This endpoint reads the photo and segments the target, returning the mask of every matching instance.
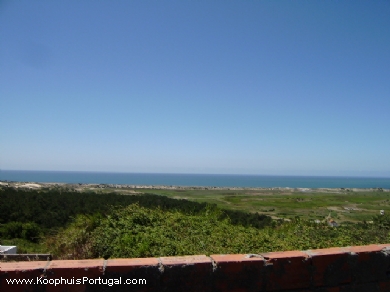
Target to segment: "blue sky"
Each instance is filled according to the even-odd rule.
[[[390,176],[390,1],[98,1],[0,1],[0,169],[21,170],[67,170],[141,172],[261,174],[277,175],[333,175]]]

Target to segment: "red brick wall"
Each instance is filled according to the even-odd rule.
[[[390,291],[390,244],[374,245],[299,251],[275,252],[256,255],[213,255],[209,257],[204,255],[177,257],[127,259],[56,261],[44,261],[0,263],[0,291],[136,291],[235,291],[239,292],[248,291],[315,291],[319,292],[374,291]],[[91,284],[87,282],[83,284],[65,284],[55,285],[49,283],[62,278],[70,281],[84,278],[106,280],[121,279],[122,285]],[[15,279],[29,279],[36,281],[37,277],[46,281],[34,285],[30,284],[9,284],[6,280]],[[145,279],[147,284],[123,284],[126,279]]]

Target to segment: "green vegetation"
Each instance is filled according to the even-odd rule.
[[[386,213],[390,213],[390,192],[386,192],[381,189],[373,190],[365,190],[353,191],[352,189],[314,190],[288,189],[268,189],[246,190],[187,189],[183,190],[165,189],[159,190],[149,189],[143,191],[178,199],[185,198],[190,201],[211,203],[217,205],[221,208],[226,209],[238,210],[248,212],[257,212],[271,216],[274,218],[287,218],[291,219],[298,216],[304,219],[313,220],[317,219],[322,220],[331,212],[333,217],[339,222],[349,221],[354,222],[371,221],[373,216],[379,214],[379,210],[385,210]]]
[[[213,208],[206,208],[201,214],[188,214],[178,211],[156,209],[152,210],[134,204],[113,212],[96,222],[96,218],[85,216],[80,216],[68,227],[49,239],[48,243],[53,247],[53,252],[63,258],[89,258],[102,257],[106,258],[131,257],[152,257],[197,254],[255,253],[271,251],[292,250],[300,250],[338,246],[361,245],[373,243],[389,243],[389,231],[379,226],[363,224],[333,228],[324,223],[317,224],[298,219],[278,225],[268,226],[262,229],[233,225],[228,218],[221,219],[221,210]],[[386,217],[386,228],[390,222],[389,217]]]
[[[85,216],[82,218],[95,218],[94,221],[109,214],[114,210],[136,203],[149,209],[172,210],[179,210],[184,213],[191,214],[201,214],[208,204],[174,199],[162,196],[149,194],[141,194],[123,195],[116,193],[111,193],[79,192],[69,189],[50,188],[39,190],[16,189],[11,187],[1,187],[0,192],[0,244],[5,245],[18,243],[19,252],[33,253],[45,249],[45,243],[47,238],[57,233],[68,225],[73,226],[78,226],[80,232],[89,228],[81,226],[78,220],[80,214]],[[220,211],[219,219],[230,218],[232,224],[261,228],[272,223],[272,219],[268,216],[259,214],[230,210]],[[50,250],[52,245],[47,245],[45,250]]]
[[[0,245],[18,245],[19,252],[52,252],[56,258],[73,259],[104,257],[139,257],[229,253],[255,253],[285,250],[301,250],[337,246],[360,245],[374,243],[388,243],[390,239],[390,216],[378,216],[380,208],[388,211],[389,193],[381,191],[375,192],[363,192],[339,191],[332,193],[315,191],[311,193],[288,190],[197,190],[193,189],[181,190],[145,190],[156,194],[139,194],[131,190],[115,191],[108,188],[96,191],[67,189],[55,187],[36,190],[17,189],[10,187],[0,187]],[[324,219],[330,214],[334,218],[345,223],[337,228],[328,226]],[[274,220],[264,214],[291,219],[290,221]],[[314,223],[312,219],[319,219],[322,223]],[[374,222],[367,224],[362,218]]]
[[[61,227],[68,223],[71,219],[79,214],[105,214],[111,211],[112,207],[120,208],[137,202],[141,206],[154,209],[159,207],[163,210],[179,210],[183,212],[196,214],[202,212],[208,204],[194,202],[183,199],[180,200],[152,194],[141,194],[123,195],[111,192],[102,194],[82,192],[82,193],[70,190],[47,189],[45,190],[31,190],[8,188],[0,188],[0,224],[4,223],[0,228],[0,236],[7,237],[20,237],[22,233],[22,226],[28,226],[27,223],[35,223],[41,227],[43,232],[47,232],[49,229]],[[255,213],[248,213],[243,211],[225,210],[221,214],[221,219],[229,217],[233,224],[260,228],[271,223],[272,219],[268,216]]]

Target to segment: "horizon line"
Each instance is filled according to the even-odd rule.
[[[390,179],[390,176],[378,175],[307,175],[301,174],[297,175],[287,174],[250,174],[246,173],[242,174],[236,173],[206,173],[184,172],[145,172],[123,171],[103,171],[99,170],[95,171],[87,170],[34,170],[12,169],[0,169],[0,174],[2,171],[23,172],[57,172],[90,173],[113,174],[153,174],[157,175],[161,174],[168,175],[209,175],[224,176],[222,175],[231,176],[258,176],[281,177],[327,177],[360,178],[379,178]]]

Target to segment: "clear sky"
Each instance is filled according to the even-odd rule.
[[[154,1],[101,1],[60,1],[0,0],[0,170],[63,170],[141,172],[260,174],[273,175],[335,175],[390,176],[390,1]]]

